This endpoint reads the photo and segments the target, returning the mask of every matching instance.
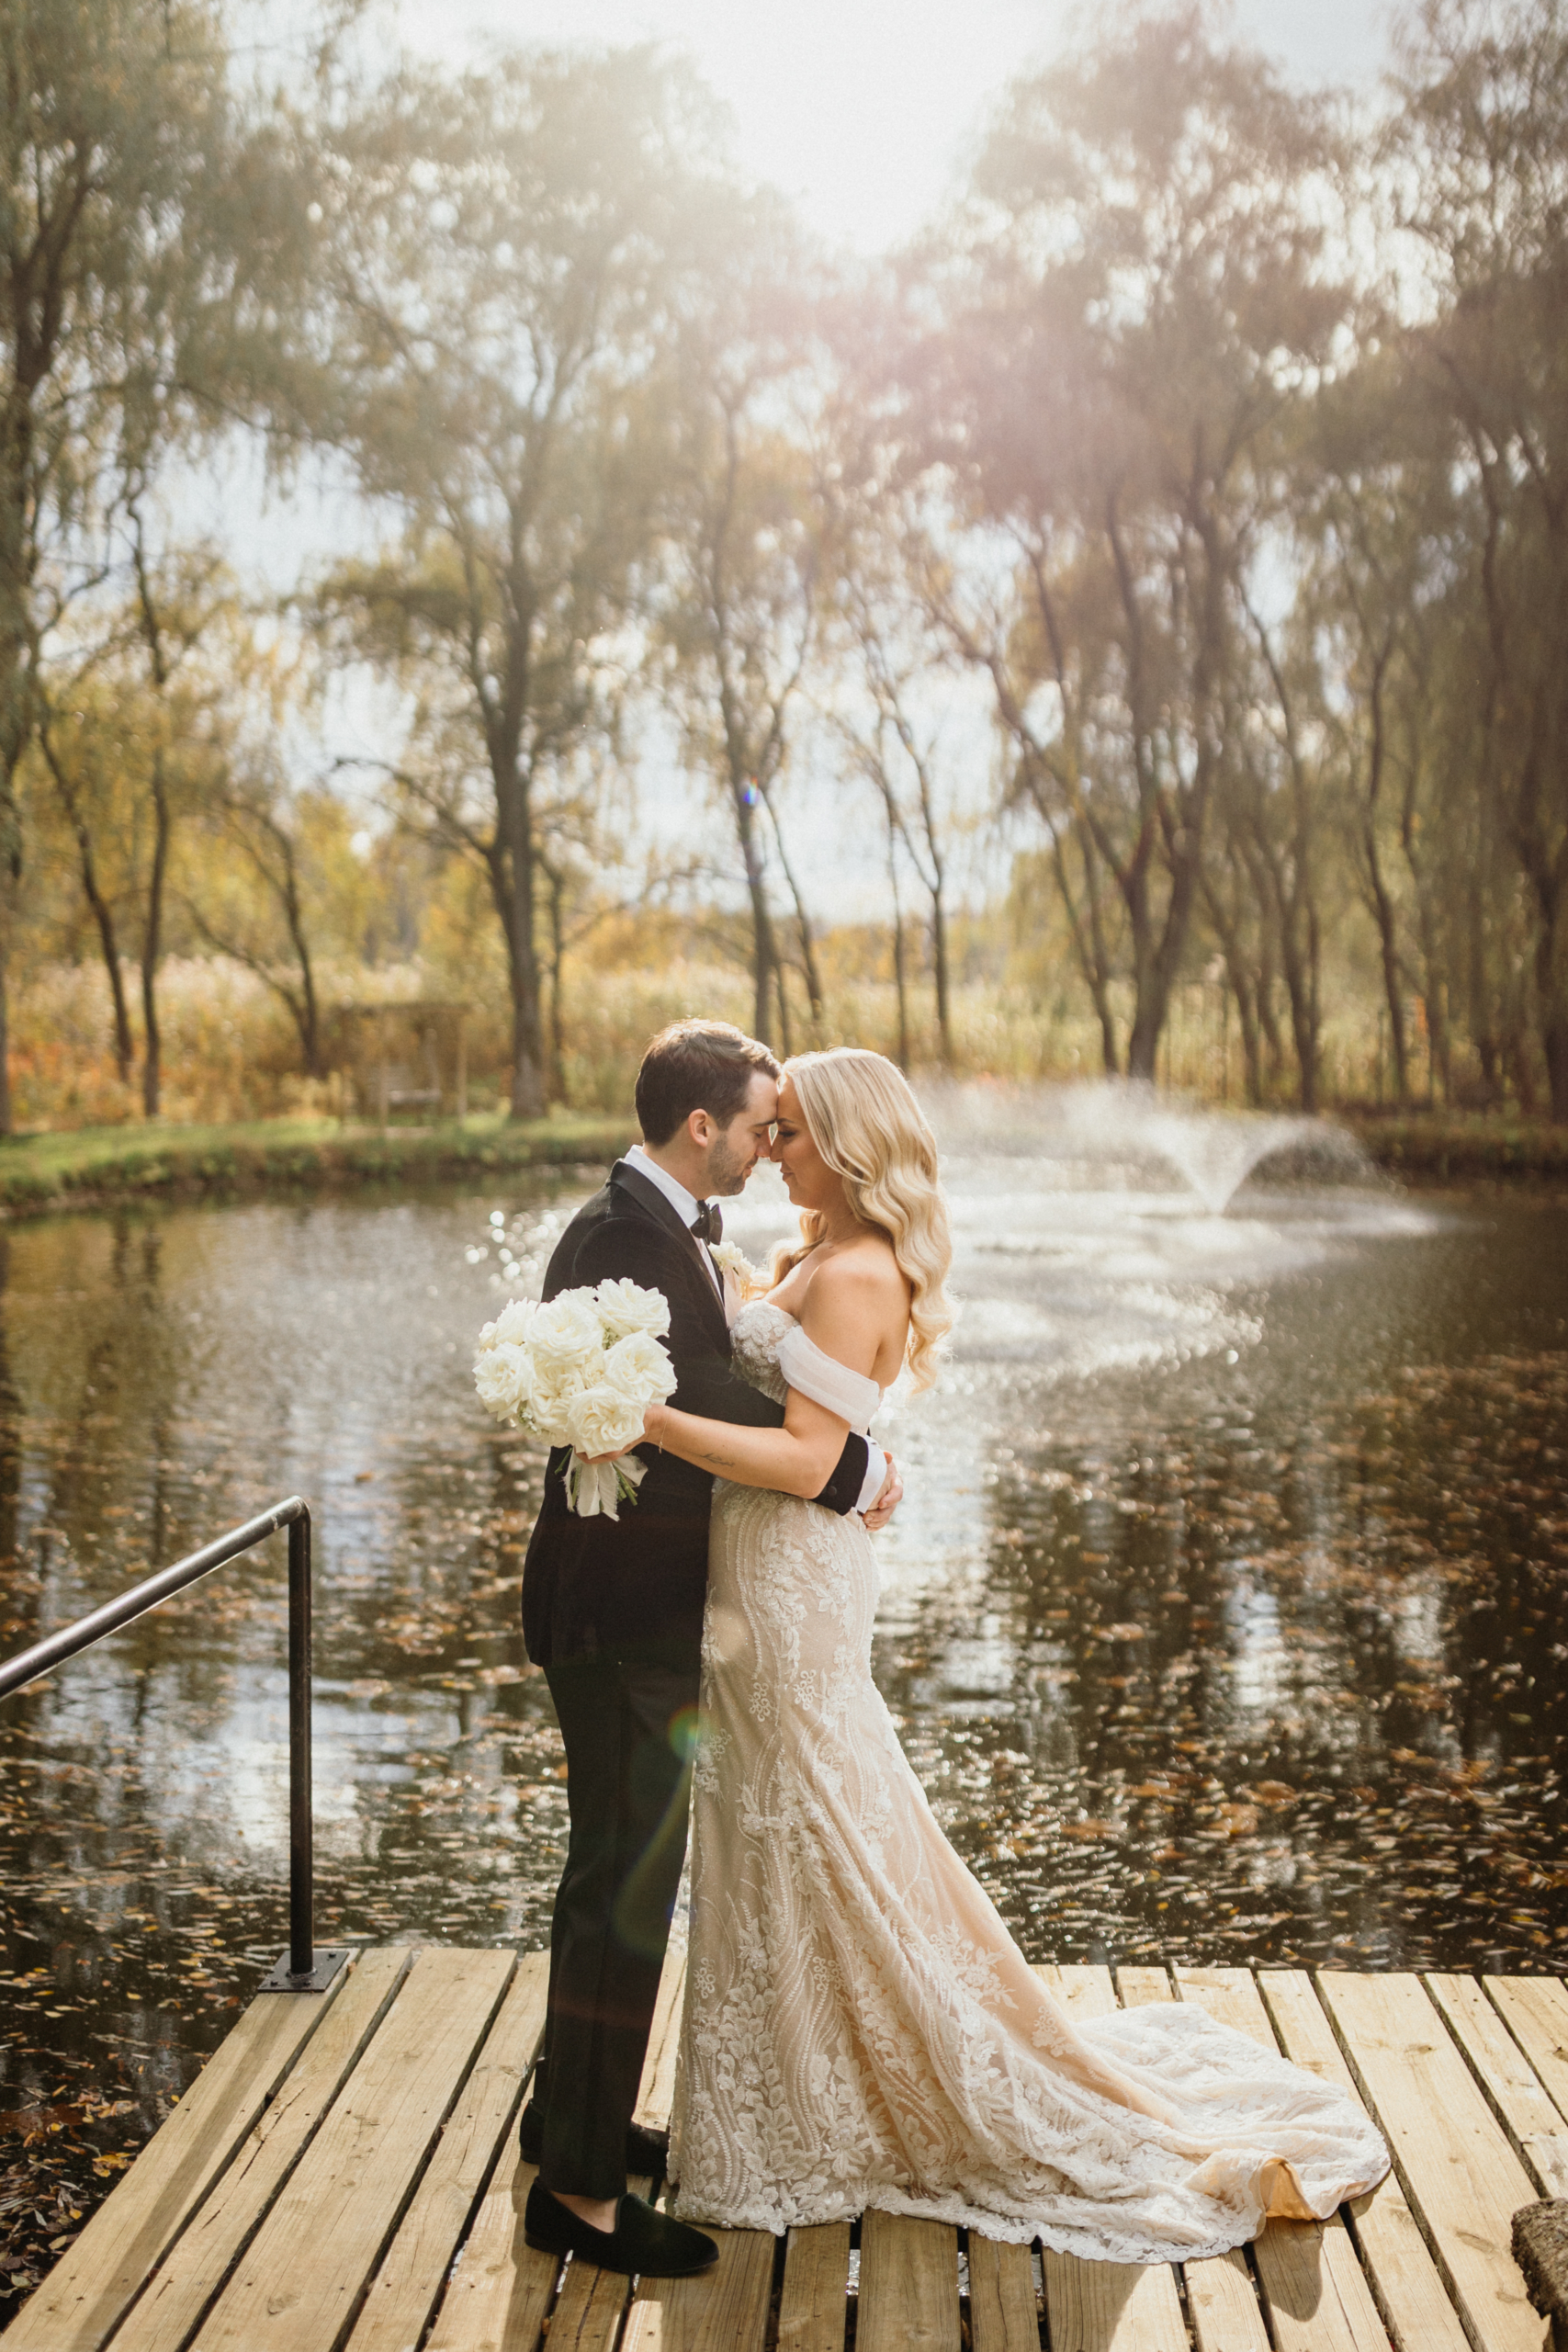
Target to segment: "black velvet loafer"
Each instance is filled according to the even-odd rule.
[[[536,2179],[530,2188],[525,2213],[525,2238],[529,2247],[558,2256],[570,2254],[575,2259],[622,2274],[656,2278],[680,2278],[705,2272],[716,2261],[718,2250],[714,2241],[700,2232],[660,2212],[629,2192],[620,2198],[614,2231],[602,2232],[577,2218]]]
[[[656,2181],[663,2176],[668,2155],[668,2132],[652,2132],[634,2124],[628,2127],[626,2144],[626,2170],[633,2177],[649,2177]],[[522,2111],[519,2125],[519,2148],[524,2161],[538,2165],[543,2154],[543,2112],[537,2102],[531,2099]]]

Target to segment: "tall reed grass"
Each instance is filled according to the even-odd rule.
[[[172,1121],[225,1122],[333,1110],[337,1085],[304,1078],[297,1032],[286,1007],[254,973],[220,956],[168,960],[159,981],[165,1116]],[[562,1006],[561,1094],[566,1107],[585,1112],[625,1113],[638,1059],[651,1034],[671,1019],[701,1013],[751,1026],[750,976],[733,962],[675,956],[602,966],[581,957],[569,966]],[[12,1075],[17,1127],[46,1130],[112,1125],[141,1117],[140,1069],[122,1085],[114,1068],[107,983],[97,966],[53,964],[17,982],[11,1000]],[[1043,1003],[1038,989],[992,978],[965,978],[953,988],[953,1074],[1014,1082],[1100,1075],[1099,1027],[1066,991]],[[1213,989],[1179,990],[1161,1061],[1161,1080],[1184,1093],[1240,1103],[1244,1091],[1238,1041]],[[791,1002],[791,1048],[853,1042],[895,1056],[898,1044],[897,999],[892,980],[829,967],[826,1020],[813,1031],[802,1002]],[[374,968],[328,966],[319,976],[325,1018],[339,1005],[455,995],[452,973],[414,960]],[[505,1099],[511,1012],[491,984],[468,1016],[468,1100],[476,1110]],[[1326,1100],[1372,1100],[1376,1088],[1376,1037],[1360,1011],[1348,1008],[1325,1024],[1324,1083]],[[929,985],[910,990],[910,1067],[917,1071],[941,1068],[940,1044]],[[137,975],[126,973],[127,997],[138,1005]],[[1280,1098],[1289,1099],[1290,1072],[1281,1072]]]

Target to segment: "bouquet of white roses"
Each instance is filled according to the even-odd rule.
[[[565,1473],[569,1503],[582,1517],[604,1514],[617,1521],[619,1500],[634,1501],[646,1466],[626,1450],[638,1439],[648,1404],[666,1399],[678,1385],[670,1355],[660,1340],[671,1323],[669,1306],[662,1294],[623,1279],[567,1290],[547,1305],[514,1299],[481,1330],[473,1370],[479,1398],[498,1419],[573,1450]],[[597,1463],[584,1456],[620,1456]]]

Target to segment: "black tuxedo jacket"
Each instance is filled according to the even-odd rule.
[[[712,1476],[650,1445],[636,1449],[648,1467],[634,1504],[621,1503],[619,1520],[578,1517],[568,1506],[562,1473],[569,1451],[552,1451],[542,1508],[529,1541],[523,1586],[523,1625],[527,1655],[538,1665],[655,1647],[695,1645],[700,1640],[706,1577]],[[551,1257],[542,1294],[547,1302],[567,1289],[625,1277],[662,1293],[671,1307],[671,1327],[664,1340],[678,1379],[671,1405],[700,1416],[749,1426],[782,1426],[784,1409],[745,1382],[732,1368],[726,1313],[697,1242],[660,1189],[624,1161],[614,1166],[608,1182],[572,1218]],[[858,1504],[868,1459],[867,1441],[852,1432],[818,1502],[843,1516]]]

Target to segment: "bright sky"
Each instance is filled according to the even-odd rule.
[[[708,84],[734,110],[742,163],[795,198],[807,219],[829,239],[869,254],[901,241],[936,208],[988,102],[1013,74],[1058,50],[1076,19],[1066,0],[788,0],[764,8],[753,0],[388,0],[408,45],[456,62],[465,47],[480,51],[487,40],[619,45],[652,39],[690,53]],[[1235,24],[1301,81],[1371,85],[1384,61],[1387,10],[1378,0],[1238,0]]]

